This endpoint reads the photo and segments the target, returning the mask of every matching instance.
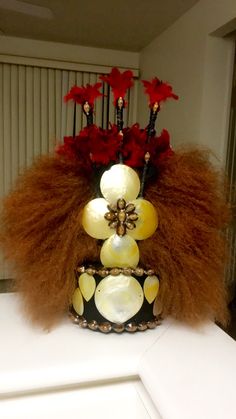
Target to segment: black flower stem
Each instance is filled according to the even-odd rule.
[[[93,112],[92,111],[88,114],[86,114],[87,120],[87,126],[89,126],[93,124]]]
[[[121,150],[119,153],[119,163],[122,164],[123,164],[123,156]]]
[[[117,99],[116,108],[116,112],[117,126],[119,134],[123,136],[123,125],[124,123],[123,118],[124,100],[121,96]],[[119,163],[122,164],[123,164],[123,158],[122,151],[120,151],[119,154]],[[121,147],[122,149],[123,140],[122,138],[121,143]]]
[[[155,102],[150,111],[150,115],[149,122],[147,129],[147,144],[149,143],[151,138],[155,135],[155,124],[157,117],[158,112],[159,110],[159,106],[157,102]],[[146,152],[145,157],[144,155],[145,163],[143,169],[141,181],[140,192],[139,197],[143,198],[144,194],[144,190],[148,169],[150,158],[151,157],[149,152]]]
[[[144,190],[146,178],[150,157],[150,153],[148,152],[146,152],[144,159],[145,159],[145,163],[143,169],[141,181],[141,183],[139,197],[143,198],[144,194]]]
[[[156,121],[159,108],[158,103],[157,105],[157,101],[153,106],[150,111],[150,115],[149,122],[147,129],[147,143],[149,143],[152,136],[153,137],[155,134],[155,123]]]
[[[87,127],[93,124],[93,107],[88,104],[90,103],[86,102],[85,102],[82,107],[83,111],[86,116],[87,122]]]

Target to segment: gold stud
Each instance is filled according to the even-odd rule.
[[[93,320],[88,323],[88,328],[94,331],[98,329],[98,325],[97,321]]]
[[[113,326],[113,330],[117,333],[122,333],[125,329],[124,325],[122,324],[114,324]]]
[[[154,319],[153,321],[149,321],[148,320],[147,325],[149,329],[154,329],[156,327],[156,323]]]
[[[132,275],[133,271],[131,268],[124,268],[123,270],[123,274],[127,276],[128,276]]]
[[[132,322],[128,323],[125,327],[125,330],[129,332],[134,333],[137,329],[138,328],[136,323]]]
[[[135,275],[137,276],[141,276],[139,277],[143,276],[144,272],[144,269],[138,267],[138,268],[135,269]]]
[[[112,327],[110,323],[106,322],[99,324],[98,327],[101,332],[105,333],[109,333],[112,329]]]
[[[121,269],[117,268],[112,268],[110,271],[110,275],[116,276],[120,274],[121,273]]]
[[[138,325],[138,329],[139,331],[143,331],[147,330],[147,324],[144,320],[142,323],[141,321]]]

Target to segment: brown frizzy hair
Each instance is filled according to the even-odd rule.
[[[19,178],[15,190],[5,198],[2,220],[2,227],[0,237],[4,253],[13,264],[16,285],[16,289],[22,293],[26,313],[34,322],[41,323],[45,328],[49,328],[67,309],[71,301],[71,297],[76,286],[74,271],[78,263],[82,264],[88,257],[91,261],[99,259],[97,242],[85,233],[80,222],[81,212],[86,202],[93,198],[93,192],[88,174],[83,172],[75,162],[56,156],[47,156],[41,158]]]
[[[224,284],[224,270],[226,251],[226,241],[223,231],[229,219],[229,210],[226,201],[222,178],[209,162],[208,156],[202,151],[177,152],[177,153],[163,163],[157,176],[147,184],[145,198],[151,201],[158,211],[159,221],[158,229],[152,237],[139,243],[141,263],[146,267],[155,268],[160,276],[160,290],[156,303],[156,311],[161,309],[163,316],[171,315],[178,319],[193,323],[208,319],[216,320],[224,325],[228,318],[226,291]],[[81,213],[85,204],[94,197],[92,186],[93,182],[77,163],[58,156],[41,157],[20,179],[14,191],[5,199],[0,240],[7,258],[14,263],[17,289],[22,292],[27,312],[33,320],[49,328],[68,308],[76,285],[74,271],[76,265],[99,260],[100,247],[97,241],[85,234],[81,225]]]
[[[176,153],[161,169],[160,174],[156,181],[150,184],[147,190],[147,198],[156,206],[159,216],[159,226],[153,237],[140,242],[140,251],[143,263],[153,267],[159,272],[161,284],[160,293],[156,302],[156,310],[161,310],[164,317],[170,315],[176,318],[193,324],[208,319],[219,322],[224,325],[228,323],[227,295],[224,278],[224,272],[227,259],[227,243],[225,233],[226,227],[230,220],[230,209],[226,199],[227,188],[224,175],[211,165],[208,152],[195,150]]]

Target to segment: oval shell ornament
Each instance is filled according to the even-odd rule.
[[[136,172],[131,168],[123,164],[115,164],[108,170],[104,172],[101,178],[100,187],[102,194],[107,201],[111,204],[116,204],[118,199],[123,198],[127,202],[134,200],[138,196],[140,189],[140,181],[138,176]]]
[[[128,235],[123,236],[125,237],[120,237],[116,234],[105,241],[101,249],[100,256],[101,261],[103,266],[110,267],[137,267],[139,260],[139,249],[137,244],[133,238]]]
[[[121,274],[117,276],[109,275],[99,283],[95,292],[95,303],[98,310],[107,320],[119,324],[123,323],[131,318],[139,311],[142,306],[144,298],[142,287],[134,277]]]

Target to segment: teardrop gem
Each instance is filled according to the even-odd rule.
[[[127,218],[128,220],[135,221],[138,219],[138,215],[135,213],[131,213],[133,214],[129,214]]]
[[[134,204],[128,204],[126,207],[126,211],[128,214],[135,210],[135,208]]]
[[[124,222],[126,218],[126,214],[124,210],[120,210],[118,214],[118,218],[120,222]]]
[[[152,275],[154,276],[149,276],[145,279],[143,287],[145,297],[149,303],[150,304],[154,301],[158,293],[159,287],[159,281],[157,277],[158,276]]]
[[[114,221],[112,220],[116,219],[116,214],[111,212],[106,212],[104,216],[107,221]]]
[[[126,226],[129,230],[133,230],[135,228],[135,224],[132,222],[127,221],[125,224],[126,224]]]
[[[80,275],[79,280],[79,287],[82,294],[86,301],[89,301],[92,297],[94,293],[96,287],[96,283],[94,277],[91,275],[86,274],[88,273],[84,273]]]
[[[123,237],[126,233],[126,226],[123,224],[122,224],[118,226],[117,229],[117,233],[119,237]]]

